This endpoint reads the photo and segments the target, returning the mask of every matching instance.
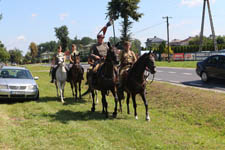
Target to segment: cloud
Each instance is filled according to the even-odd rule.
[[[203,0],[181,0],[181,5],[188,6],[189,7],[193,7],[198,6],[203,4]],[[216,1],[217,0],[210,0],[210,3],[214,4]]]
[[[24,35],[20,35],[16,38],[17,40],[18,41],[25,41],[25,36]]]
[[[67,13],[63,13],[59,15],[61,21],[66,20],[64,19],[69,16],[68,15]]]
[[[31,14],[32,18],[38,17],[37,16],[37,14],[33,13],[32,12],[32,16]]]

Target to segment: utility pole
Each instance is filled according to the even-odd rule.
[[[169,36],[169,19],[173,17],[171,17],[165,16],[167,17],[163,17],[163,19],[166,19],[167,25],[167,35],[168,49],[168,62],[170,62],[169,49],[170,49]]]
[[[216,39],[214,27],[213,22],[211,11],[210,6],[209,0],[204,0],[203,6],[202,21],[201,27],[200,38],[200,45],[199,49],[200,53],[202,51],[203,43],[203,34],[204,28],[205,12],[205,8],[207,3],[209,16],[210,21],[211,31],[212,31],[212,35],[214,46],[214,50],[217,51],[218,51],[218,49]]]

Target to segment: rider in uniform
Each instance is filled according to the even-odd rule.
[[[93,84],[97,83],[95,82],[97,77],[97,72],[98,68],[102,65],[105,58],[107,54],[107,50],[109,49],[108,45],[105,43],[104,42],[105,32],[106,34],[107,29],[111,24],[113,22],[109,21],[100,31],[97,36],[97,43],[93,45],[90,49],[89,61],[88,61],[91,66],[88,70],[88,74],[91,69],[93,73],[92,78]],[[103,32],[102,34],[100,33]]]
[[[108,48],[109,49],[107,44],[103,42],[104,40],[104,35],[100,34],[98,34],[97,37],[97,44],[95,44],[91,47],[90,52],[90,56],[89,56],[92,60],[93,64],[91,69],[92,69],[93,73],[93,81],[96,81],[97,76],[97,72],[98,68],[102,65],[104,59],[106,56]]]
[[[121,91],[123,91],[124,85],[124,78],[123,76],[124,72],[128,71],[136,61],[137,59],[135,53],[130,49],[131,47],[131,43],[128,41],[127,40],[124,44],[124,50],[121,51],[119,55],[120,64],[120,68],[119,75],[120,73],[119,80],[119,86],[118,90]],[[123,98],[124,98],[123,94],[122,97]]]
[[[58,46],[57,51],[57,53],[53,56],[52,65],[52,72],[51,70],[52,80],[49,82],[54,83],[55,78],[56,74],[56,71],[58,67],[59,58],[62,57],[63,57],[65,62],[66,58],[66,57],[62,51],[62,47],[60,46]]]

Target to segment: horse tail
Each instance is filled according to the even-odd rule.
[[[91,88],[89,87],[87,91],[82,94],[81,97],[85,96],[89,93],[91,92]]]

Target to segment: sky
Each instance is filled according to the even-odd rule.
[[[0,0],[0,11],[3,15],[3,18],[0,22],[0,39],[7,49],[8,50],[16,48],[22,50],[24,55],[29,51],[28,47],[31,42],[35,42],[37,44],[54,40],[57,41],[55,34],[54,28],[64,25],[68,26],[69,36],[72,40],[75,37],[81,38],[87,36],[95,39],[99,30],[109,21],[106,19],[107,5],[110,0]],[[167,39],[166,20],[161,17],[169,16],[172,19],[169,19],[170,27],[170,39],[178,39],[182,40],[192,36],[199,35],[201,26],[201,21],[203,4],[203,0],[140,0],[138,13],[139,12],[144,14],[140,20],[132,24],[132,38],[138,39],[142,42],[142,46],[145,46],[145,41],[149,38],[156,36],[165,40]],[[225,0],[210,0],[212,16],[216,35],[225,35],[225,20],[224,22],[225,14],[224,8],[225,4]],[[204,35],[208,36],[211,34],[211,30],[209,22],[208,9],[206,9],[205,24]],[[115,21],[116,36],[120,37],[121,23],[121,19]],[[106,36],[105,41],[108,41],[109,37],[113,36],[113,31],[112,27],[109,27]]]

